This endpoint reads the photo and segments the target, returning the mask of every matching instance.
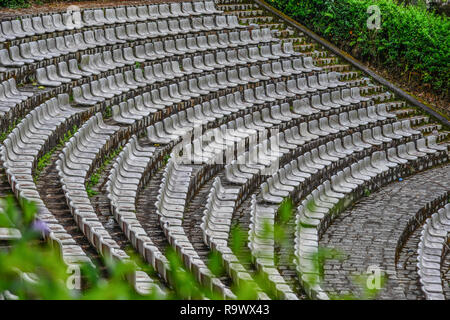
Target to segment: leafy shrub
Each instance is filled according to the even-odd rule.
[[[76,2],[81,1],[83,0],[64,0],[60,1],[50,0],[0,0],[0,7],[5,7],[14,9],[17,8],[27,8],[31,6],[32,5],[41,5],[45,3],[72,2]]]
[[[450,23],[447,17],[443,17],[426,11],[423,7],[401,5],[392,0],[302,0],[272,0],[268,2],[278,9],[322,35],[345,50],[353,53],[363,60],[374,62],[394,71],[415,75],[418,81],[429,85],[437,93],[448,97],[450,78]],[[368,30],[366,23],[369,16],[366,10],[372,5],[376,5],[380,8],[381,16],[381,29]]]

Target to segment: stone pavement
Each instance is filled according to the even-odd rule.
[[[344,256],[345,260],[334,259],[326,260],[324,267],[324,288],[332,294],[354,294],[358,296],[362,293],[359,285],[355,283],[354,275],[365,274],[369,266],[377,266],[384,272],[387,278],[385,285],[379,293],[378,299],[419,299],[423,297],[417,285],[417,274],[415,270],[415,253],[408,252],[414,256],[408,258],[409,272],[402,271],[398,275],[395,258],[397,243],[410,218],[417,213],[419,209],[432,200],[437,198],[450,189],[450,164],[436,168],[415,175],[400,182],[395,182],[364,198],[353,207],[347,210],[334,220],[319,242],[322,247],[338,249]],[[406,244],[417,250],[417,242],[410,238]],[[417,231],[413,233],[417,238]]]

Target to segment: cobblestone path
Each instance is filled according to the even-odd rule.
[[[320,240],[320,246],[338,249],[343,255],[344,259],[328,259],[324,265],[324,288],[331,294],[352,294],[360,296],[362,292],[355,276],[365,274],[369,266],[379,266],[386,276],[385,286],[379,291],[378,299],[419,299],[423,298],[417,283],[417,274],[415,269],[417,244],[420,231],[413,232],[406,244],[407,249],[411,255],[406,263],[407,269],[398,271],[395,262],[395,253],[398,239],[404,230],[410,217],[414,214],[428,202],[440,196],[450,189],[450,165],[432,169],[415,175],[400,182],[393,183],[366,197],[336,218]]]

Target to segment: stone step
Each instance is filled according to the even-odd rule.
[[[427,123],[419,126],[416,126],[415,129],[420,131],[423,133],[434,133],[438,134],[438,132],[442,127],[442,125],[441,124],[431,123]]]
[[[294,48],[298,45],[307,44],[306,41],[307,39],[305,37],[298,35],[297,35],[293,37],[283,38],[284,43],[285,42],[289,42],[293,44]]]
[[[197,253],[207,266],[209,262],[210,249],[204,242],[202,229],[200,227],[208,196],[215,178],[213,175],[205,184],[203,184],[186,206],[184,214],[182,226],[186,235],[195,249]],[[229,287],[232,287],[232,281],[226,272],[223,274],[218,276],[222,283]],[[193,171],[192,176],[196,175]]]
[[[394,98],[393,94],[387,91],[385,92],[369,95],[367,95],[367,97],[372,99],[377,102],[384,102],[390,100]]]
[[[275,36],[282,39],[285,38],[290,37],[295,35],[295,32],[292,30],[284,29],[286,30],[276,30],[274,33]],[[271,28],[273,27],[268,26]]]
[[[317,66],[325,66],[334,65],[338,64],[339,60],[338,58],[334,57],[321,57],[317,59],[316,58],[316,62]]]
[[[248,3],[246,4],[216,4],[217,8],[224,11],[229,12],[244,10],[251,10],[258,9],[258,4]]]
[[[429,117],[427,116],[422,115],[418,115],[416,116],[409,117],[407,118],[411,121],[411,125],[413,126],[417,126],[421,124],[427,124],[429,121]]]
[[[371,83],[370,83],[366,86],[360,87],[361,96],[362,95],[370,95],[372,94],[384,92],[384,90],[383,86],[378,85],[374,85]]]
[[[264,11],[262,10],[255,10],[249,9],[247,10],[241,10],[231,11],[227,11],[227,14],[233,15],[237,15],[239,18],[250,17],[262,16]]]
[[[239,17],[239,19],[242,23],[247,24],[263,24],[270,23],[279,24],[274,21],[273,17],[265,16],[256,16],[254,17]]]
[[[414,114],[418,111],[414,108],[401,108],[403,109],[398,109],[393,111],[393,113],[399,118],[403,118]]]
[[[386,103],[387,109],[387,110],[392,112],[394,110],[401,108],[405,108],[406,106],[406,102],[404,101],[391,101]]]
[[[289,35],[289,33],[286,29],[284,25],[285,24],[279,23],[261,22],[263,23],[257,23],[260,27],[261,28],[268,28],[273,30],[276,31],[282,32]],[[281,38],[282,37],[282,33],[280,33]],[[294,34],[292,31],[292,35]]]
[[[351,70],[351,66],[346,64],[337,64],[333,65],[329,65],[321,66],[323,69],[323,71],[330,72],[334,71],[337,72],[343,72]]]
[[[348,85],[352,87],[357,86],[358,86],[358,87],[367,85],[367,80],[363,79],[353,79],[355,80],[350,80],[346,81],[344,80]]]

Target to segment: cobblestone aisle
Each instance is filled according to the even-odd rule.
[[[365,274],[369,266],[378,266],[385,272],[387,279],[385,286],[379,294],[378,299],[416,299],[421,298],[420,292],[409,290],[417,287],[417,272],[404,272],[400,275],[397,274],[395,263],[395,253],[397,242],[409,219],[413,215],[429,201],[438,197],[450,189],[450,164],[443,167],[435,168],[408,178],[401,182],[396,182],[367,197],[335,219],[320,241],[322,247],[335,248],[344,254],[344,260],[332,259],[326,261],[324,267],[324,288],[332,294],[343,294],[352,293],[358,295],[361,291],[353,276],[360,274]],[[413,250],[418,250],[416,245]]]

